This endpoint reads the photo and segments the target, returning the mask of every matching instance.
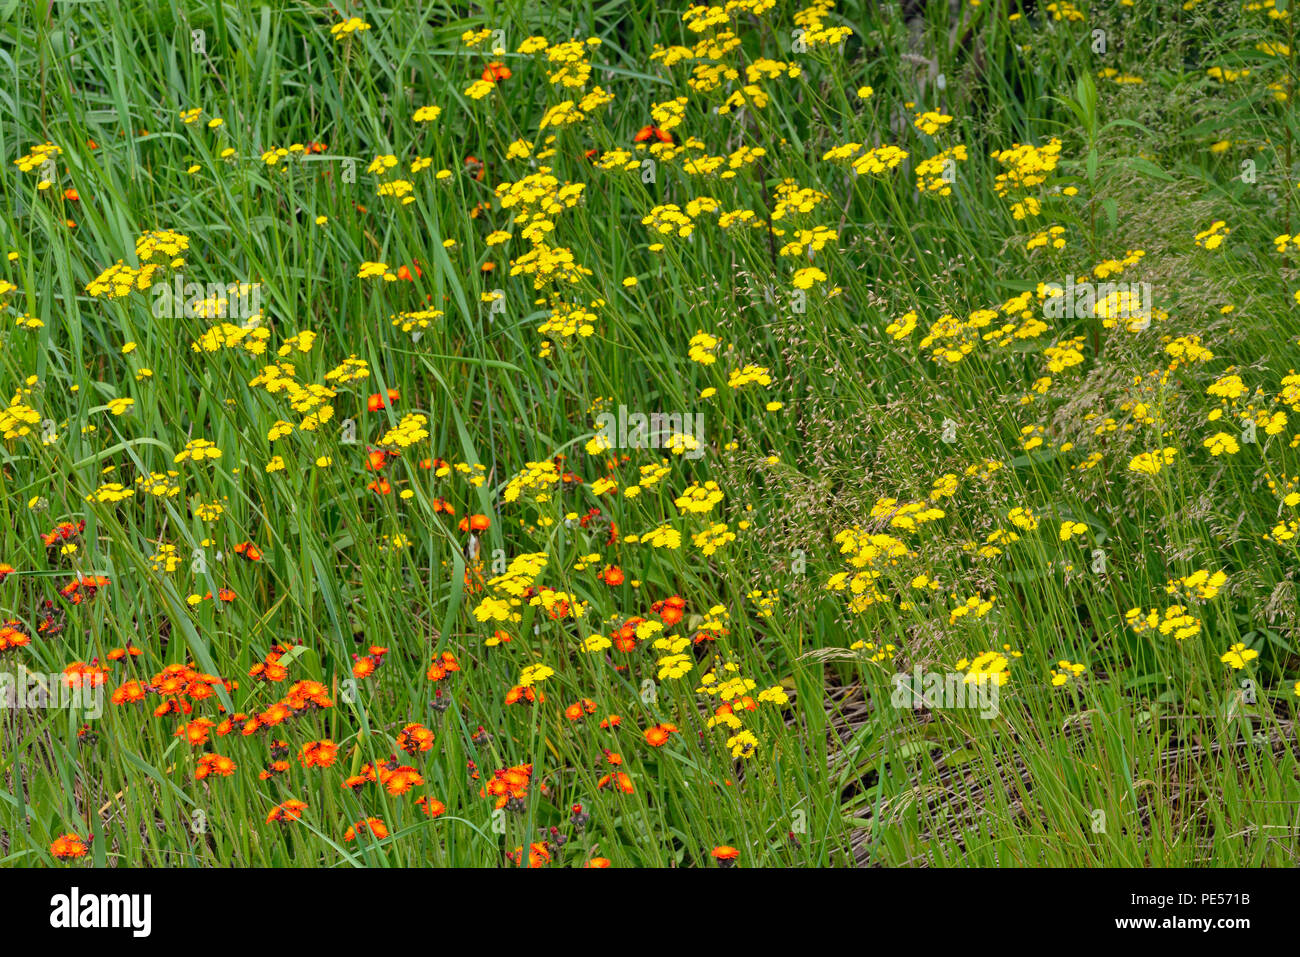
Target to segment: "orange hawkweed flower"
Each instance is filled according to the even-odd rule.
[[[251,562],[258,562],[262,560],[263,554],[261,550],[254,544],[250,541],[244,541],[234,546],[233,551],[242,558]]]
[[[683,619],[686,602],[680,596],[674,595],[666,599],[663,599],[652,604],[651,611],[660,617],[662,622],[668,626],[675,625]]]
[[[495,83],[511,78],[513,72],[505,64],[499,61],[492,61],[484,68],[481,78],[484,82]]]
[[[634,794],[635,790],[630,777],[626,772],[616,772],[607,774],[600,778],[597,784],[598,790],[611,786],[615,789],[626,794]]]
[[[128,681],[114,691],[110,699],[113,704],[119,706],[144,700],[146,696],[145,688],[140,681]]]
[[[512,705],[523,701],[529,704],[533,704],[539,701],[545,703],[545,694],[531,686],[527,687],[516,685],[509,690],[505,697],[505,704]]]
[[[712,857],[719,861],[720,865],[725,867],[732,866],[739,856],[739,851],[734,847],[726,845],[722,845],[714,848],[711,853]]]
[[[447,809],[444,803],[436,799],[432,799],[426,796],[422,796],[416,800],[416,805],[422,809],[431,818],[435,818],[445,813]]]
[[[106,587],[111,584],[110,578],[102,576],[81,576],[59,589],[59,593],[74,605],[79,605],[94,598],[99,589]]]
[[[290,766],[289,761],[282,759],[274,761],[259,773],[259,780],[270,780],[276,776],[288,773]]]
[[[582,868],[607,869],[611,867],[611,863],[608,858],[600,857],[595,857],[584,863]]]
[[[460,667],[453,654],[444,651],[441,655],[435,657],[426,674],[427,679],[434,682],[441,681],[450,673],[461,671]]]
[[[652,141],[665,144],[672,144],[675,142],[672,134],[667,132],[652,124],[648,124],[640,129],[636,134],[633,142],[640,143]]]
[[[671,734],[678,733],[679,729],[675,725],[667,723],[661,723],[646,729],[644,733],[645,740],[653,747],[662,747],[669,739]]]
[[[0,653],[2,653],[30,645],[31,638],[24,629],[21,622],[12,619],[0,622]]]
[[[413,281],[415,277],[423,276],[418,261],[414,261],[411,268],[406,265],[400,266],[396,274],[399,280]],[[414,271],[414,276],[412,273],[412,266]]]
[[[297,710],[302,710],[309,705],[319,708],[330,708],[333,703],[326,694],[325,686],[318,681],[310,680],[297,681],[290,687],[285,703]]]
[[[308,807],[306,802],[294,799],[290,799],[278,805],[270,811],[266,820],[268,824],[276,822],[287,823],[300,819],[303,811]]]
[[[288,668],[278,663],[279,654],[273,652],[268,654],[265,662],[255,664],[250,668],[249,677],[259,680],[271,682],[279,682],[285,680],[288,676]]]
[[[17,570],[12,565],[5,563],[0,563],[0,584],[10,575],[12,574]]]
[[[202,780],[212,775],[229,777],[233,774],[237,767],[234,761],[228,757],[209,752],[200,756],[195,773],[195,779]]]
[[[368,817],[348,828],[344,836],[345,842],[351,842],[361,833],[368,832],[378,839],[385,839],[388,835],[388,830],[382,819],[375,817]]]
[[[481,514],[475,514],[460,519],[458,526],[459,530],[463,532],[472,531],[477,532],[487,530],[491,524],[491,520],[487,515]]]
[[[70,540],[85,531],[85,520],[76,523],[66,522],[60,523],[50,532],[41,534],[42,541],[47,548],[60,542]]]
[[[51,854],[56,858],[62,860],[84,857],[88,852],[88,843],[75,833],[67,833],[55,839],[49,849]]]
[[[174,736],[184,738],[190,746],[199,746],[205,744],[208,740],[211,729],[215,726],[215,722],[206,718],[196,718],[177,730]]]
[[[606,584],[614,587],[622,585],[625,581],[626,576],[622,569],[616,566],[607,565],[604,569],[599,577]]]
[[[337,757],[338,747],[332,740],[324,739],[319,741],[305,743],[300,750],[299,757],[300,762],[304,768],[319,767],[326,768],[333,765]]]
[[[504,808],[510,800],[522,801],[526,798],[533,768],[531,763],[496,770],[492,779],[480,791],[480,797],[496,797],[494,808]]]
[[[397,389],[389,389],[386,396],[381,393],[376,393],[369,396],[367,402],[367,407],[369,411],[374,412],[387,407],[389,404],[397,402],[401,397]]]
[[[406,725],[398,735],[396,741],[398,748],[409,754],[414,754],[428,751],[432,748],[435,736],[431,730],[419,723],[411,723]]]
[[[636,648],[637,639],[636,630],[638,625],[643,623],[645,619],[638,617],[630,618],[612,634],[611,639],[614,645],[619,651],[630,652]]]
[[[408,793],[411,788],[424,784],[424,778],[415,768],[407,766],[401,766],[390,772],[385,772],[381,778],[382,784],[390,795],[398,796]]]
[[[101,667],[94,663],[74,662],[65,667],[62,674],[62,680],[65,686],[71,689],[86,687],[98,687],[104,685],[108,674],[108,669]]]
[[[566,708],[564,714],[570,721],[576,721],[588,715],[596,713],[597,707],[596,703],[590,699],[584,698]]]
[[[550,862],[550,853],[546,843],[533,842],[529,844],[528,865],[529,869],[544,867]],[[513,852],[506,855],[508,859],[518,866],[523,861],[523,848],[519,847]]]

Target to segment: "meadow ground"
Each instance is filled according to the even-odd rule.
[[[0,11],[0,548],[0,864],[64,866],[1271,866],[1296,864],[1300,452],[1300,298],[1295,16],[1284,0],[841,2],[348,3],[12,2]]]

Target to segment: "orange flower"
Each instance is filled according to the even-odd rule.
[[[606,869],[612,867],[609,859],[602,857],[595,857],[584,863],[582,868]]]
[[[267,824],[275,822],[286,823],[300,819],[302,812],[308,806],[306,802],[294,799],[290,799],[278,805],[270,811],[266,820]]]
[[[604,583],[610,586],[619,586],[623,584],[625,580],[625,573],[618,566],[607,565],[601,573],[600,578]]]
[[[175,732],[175,737],[183,737],[190,746],[199,746],[205,744],[209,737],[210,730],[215,726],[215,722],[206,718],[197,718],[183,726]]]
[[[348,828],[344,836],[345,842],[351,842],[361,833],[369,831],[376,839],[385,839],[388,835],[387,827],[381,818],[369,817]]]
[[[491,524],[491,520],[487,515],[481,514],[475,514],[461,519],[458,524],[459,529],[463,532],[472,531],[477,532],[487,530]]]
[[[388,389],[386,399],[384,394],[380,393],[376,393],[369,396],[367,402],[367,407],[369,411],[374,412],[384,408],[400,399],[399,391],[395,389]]]
[[[504,808],[511,800],[522,801],[526,798],[533,768],[532,763],[500,769],[494,772],[493,778],[480,791],[480,796],[485,797],[491,796],[496,798],[494,808]]]
[[[714,848],[711,853],[714,858],[719,861],[721,866],[732,866],[739,856],[739,851],[734,847],[726,845],[722,845]]]
[[[672,733],[677,733],[679,729],[675,725],[667,723],[662,723],[646,729],[644,736],[648,744],[654,747],[660,747],[667,743]]]
[[[115,705],[122,705],[142,701],[146,696],[145,688],[140,681],[128,681],[113,692],[110,700]]]
[[[597,785],[599,791],[611,785],[615,789],[627,794],[634,794],[635,790],[630,777],[626,772],[614,772],[616,773],[607,774],[600,778]]]
[[[644,623],[645,619],[638,617],[631,617],[625,623],[613,632],[611,639],[614,645],[619,651],[630,652],[636,648],[637,638],[636,631],[638,625]]]
[[[241,557],[250,562],[257,562],[262,560],[263,554],[261,550],[254,544],[250,541],[245,541],[234,546],[234,552]]]
[[[406,725],[397,737],[397,747],[411,755],[431,750],[434,742],[434,733],[426,727],[417,723],[411,723]]]
[[[5,563],[0,563],[0,584],[10,575],[12,574],[17,570],[12,565]]]
[[[550,854],[547,844],[534,842],[529,844],[528,867],[530,869],[543,867],[550,862]],[[512,853],[507,853],[507,858],[517,865],[521,865],[523,857],[523,848],[519,847]]]
[[[85,687],[98,687],[104,685],[108,674],[108,669],[97,665],[93,663],[88,665],[82,662],[73,662],[64,668],[62,678],[64,685],[71,689]]]
[[[651,141],[667,144],[673,144],[674,140],[672,135],[656,126],[651,124],[643,127],[638,131],[634,138],[635,143],[641,143]]]
[[[310,680],[302,680],[291,685],[284,703],[296,710],[303,710],[309,707],[322,708],[330,708],[333,703],[326,694],[325,686],[318,681]]]
[[[656,602],[650,607],[653,613],[659,615],[663,623],[668,626],[675,625],[683,619],[686,602],[680,596],[674,595],[668,598]]]
[[[265,662],[256,664],[250,668],[249,676],[257,680],[272,682],[279,682],[285,680],[288,675],[288,668],[278,663],[279,653],[272,652],[268,654]]]
[[[424,785],[424,778],[416,769],[408,766],[400,766],[394,770],[383,773],[381,780],[388,793],[395,796],[399,796],[405,794],[413,787]]]
[[[450,652],[445,652],[435,657],[426,674],[427,680],[435,682],[443,680],[449,673],[460,671],[460,667],[455,658]]]
[[[263,771],[259,772],[259,780],[270,780],[276,776],[284,774],[290,770],[290,766],[287,760],[280,759],[272,762]]]
[[[228,757],[209,752],[200,756],[195,773],[196,780],[202,780],[211,775],[230,777],[236,769],[236,763]]]
[[[31,640],[29,635],[23,629],[22,623],[16,620],[5,620],[0,623],[0,653],[29,645]]]
[[[446,806],[441,801],[429,798],[426,796],[422,796],[416,800],[416,805],[422,808],[429,818],[436,818],[446,812]]]
[[[72,605],[79,605],[94,598],[99,589],[106,587],[112,583],[109,578],[102,576],[81,576],[59,589],[59,593],[66,598]]]
[[[87,842],[74,833],[67,833],[55,839],[50,848],[50,853],[56,858],[63,860],[84,857],[88,852]]]
[[[594,714],[597,709],[596,703],[590,699],[584,698],[566,708],[564,714],[571,721],[576,721],[590,714]]]
[[[511,78],[512,72],[505,64],[499,61],[492,61],[485,68],[481,77],[484,82],[495,83]]]
[[[60,523],[50,532],[41,534],[43,544],[48,548],[54,544],[74,538],[83,532],[85,528],[85,520],[74,523],[68,522]]]
[[[522,701],[532,705],[538,701],[545,703],[544,693],[532,687],[525,687],[517,684],[509,690],[505,697],[505,704],[512,705]]]
[[[333,765],[337,756],[338,746],[331,740],[326,739],[315,742],[309,742],[303,745],[300,750],[299,759],[304,768],[319,767],[326,768]]]

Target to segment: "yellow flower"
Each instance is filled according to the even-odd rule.
[[[1259,656],[1258,652],[1247,648],[1244,643],[1239,642],[1232,645],[1229,650],[1221,656],[1220,661],[1229,665],[1235,670],[1242,670],[1248,662]]]

